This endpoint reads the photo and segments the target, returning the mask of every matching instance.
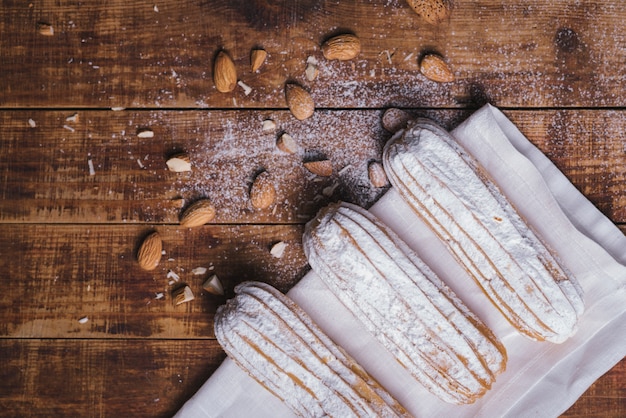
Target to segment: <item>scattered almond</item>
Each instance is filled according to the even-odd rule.
[[[224,51],[220,51],[217,55],[214,64],[214,69],[213,78],[217,90],[222,93],[227,93],[233,91],[237,84],[237,71],[234,63],[228,54]]]
[[[184,303],[189,302],[195,299],[193,292],[189,286],[182,286],[172,291],[172,297],[174,305],[177,306]]]
[[[241,80],[237,82],[238,83],[236,84],[242,88],[245,95],[247,96],[252,92],[252,88],[248,85],[242,81]]]
[[[197,267],[193,269],[192,270],[192,274],[197,275],[202,275],[206,273],[207,272],[207,268],[205,267]]]
[[[167,167],[170,171],[179,173],[182,172],[187,172],[191,171],[191,164],[189,156],[185,153],[181,153],[173,156],[169,158],[166,162]]]
[[[217,275],[213,274],[205,281],[202,287],[206,291],[212,294],[220,296],[220,295],[224,295],[224,290],[223,285],[221,281]]]
[[[74,114],[70,116],[65,119],[68,122],[75,123],[79,122],[79,115],[78,113],[74,113]]]
[[[329,60],[349,60],[354,58],[361,52],[361,44],[359,38],[352,34],[342,34],[333,37],[325,41],[321,47],[324,57]]]
[[[40,35],[47,36],[53,36],[54,34],[54,29],[52,25],[48,23],[42,22],[38,22],[37,25],[37,30]]]
[[[436,24],[446,19],[450,16],[452,10],[453,2],[452,0],[407,0],[407,2],[414,11],[426,21],[432,24]]]
[[[294,117],[299,120],[303,120],[308,118],[313,115],[315,108],[314,102],[310,94],[305,89],[298,85],[293,83],[287,83],[285,87],[285,95],[287,104]]]
[[[185,204],[185,199],[181,197],[176,197],[171,199],[171,206],[175,208],[181,209]]]
[[[263,132],[273,132],[276,128],[276,124],[273,120],[269,119],[265,119],[267,120],[263,120],[262,124],[262,128]]]
[[[384,187],[388,185],[388,179],[383,167],[381,163],[377,161],[373,161],[368,164],[368,175],[371,183],[373,187],[379,188]]]
[[[191,228],[201,226],[214,219],[216,212],[215,208],[208,199],[203,199],[195,202],[188,207],[182,214],[180,222],[180,225],[184,227]]]
[[[333,170],[331,161],[327,159],[322,160],[308,161],[303,163],[306,169],[312,173],[324,177],[328,177],[332,175]]]
[[[274,203],[276,196],[276,191],[268,172],[263,172],[255,177],[250,190],[250,199],[253,206],[257,209],[265,209],[269,207]]]
[[[251,68],[252,72],[256,72],[264,63],[266,59],[267,55],[266,51],[262,49],[253,49],[251,52]]]
[[[96,174],[95,167],[92,159],[90,158],[88,158],[87,163],[88,163],[88,167],[89,175],[91,176],[95,176]]]
[[[420,71],[424,76],[433,81],[442,83],[455,81],[454,75],[448,65],[440,55],[430,53],[432,54],[427,54],[421,59],[420,66]]]
[[[137,137],[142,138],[152,138],[154,137],[154,133],[151,129],[147,128],[139,128],[137,131]]]
[[[404,129],[407,125],[408,121],[411,120],[411,115],[407,112],[403,110],[396,108],[388,108],[384,113],[382,118],[382,122],[383,128],[392,133],[398,132],[400,129]]]
[[[166,275],[166,278],[171,279],[175,282],[177,282],[180,280],[180,276],[176,273],[170,269]]]
[[[309,56],[306,61],[307,65],[305,71],[305,76],[308,81],[314,81],[317,77],[319,73],[318,66],[318,62],[316,58],[312,56]]]
[[[278,258],[282,258],[284,255],[285,251],[288,246],[288,244],[282,241],[280,241],[271,246],[270,253],[273,257]]]
[[[285,153],[294,154],[298,152],[299,147],[296,141],[288,133],[283,133],[278,139],[276,144],[278,148]]]
[[[336,189],[339,187],[340,183],[335,181],[336,182],[334,182],[328,186],[324,187],[322,190],[322,196],[328,197],[329,198],[334,194]]]
[[[162,256],[162,240],[158,232],[153,232],[145,238],[141,245],[137,254],[137,260],[141,268],[148,271],[153,270],[157,267]]]

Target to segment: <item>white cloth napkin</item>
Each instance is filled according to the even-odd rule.
[[[580,321],[578,333],[563,344],[531,341],[517,333],[502,317],[426,226],[421,222],[392,188],[369,210],[398,233],[496,334],[506,347],[508,355],[507,368],[487,394],[473,405],[457,406],[444,403],[429,393],[417,382],[363,329],[358,320],[347,311],[314,273],[309,273],[288,293],[336,343],[342,346],[405,406],[414,416],[446,416],[465,417],[516,416],[555,417],[567,409],[597,379],[626,355],[626,266],[626,238],[616,226],[599,212],[535,146],[495,107],[486,104],[451,133],[487,170],[526,219],[557,253],[563,263],[578,279],[585,293],[586,310]],[[282,403],[227,359],[191,399],[187,401],[176,416],[180,418],[211,417],[292,417]]]

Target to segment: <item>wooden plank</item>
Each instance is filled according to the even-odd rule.
[[[66,122],[75,112],[0,112],[0,146],[3,150],[0,160],[0,222],[59,222],[82,223],[131,222],[178,223],[181,197],[188,203],[202,197],[210,197],[217,209],[216,223],[300,223],[312,217],[318,208],[333,198],[353,201],[365,205],[375,200],[383,191],[371,186],[367,174],[368,161],[380,157],[384,136],[379,111],[319,112],[310,120],[301,123],[285,111],[248,111],[180,112],[176,111],[78,112],[79,123]],[[252,179],[261,170],[265,170],[272,176],[277,192],[277,203],[267,210],[254,210],[249,201],[248,194]],[[303,159],[331,158],[335,172],[331,178],[315,177],[302,165]],[[180,151],[188,152],[193,166],[192,173],[174,173],[167,170],[165,163],[168,157]],[[300,145],[300,152],[292,155],[279,151],[275,141],[283,132],[292,135]],[[270,132],[263,132],[262,124],[265,119],[273,119],[278,127]],[[155,138],[138,138],[137,131],[144,128],[152,128]],[[90,176],[88,161],[92,161],[95,174]],[[35,129],[28,125],[29,118],[36,122]]]
[[[255,225],[207,226],[195,229],[185,229],[173,226],[159,226],[155,228],[162,236],[165,253],[157,270],[147,272],[139,269],[134,253],[145,234],[153,230],[148,226],[118,225],[112,226],[40,225],[2,225],[0,240],[3,255],[0,259],[1,283],[0,308],[3,319],[0,325],[0,336],[31,338],[123,338],[135,337],[154,338],[207,338],[213,336],[213,313],[230,296],[234,285],[245,280],[265,281],[286,292],[308,269],[301,245],[302,225],[259,226]],[[191,287],[196,300],[173,307],[171,291],[184,283]],[[221,297],[210,294],[202,289],[202,284],[213,273],[222,280],[227,293]],[[279,240],[289,244],[282,259],[270,255],[270,247]],[[198,266],[209,269],[206,274],[196,275],[191,271]],[[78,321],[82,318],[88,318],[85,324]],[[170,275],[170,271],[178,275],[179,279]]]
[[[383,145],[391,135],[381,127],[382,110],[318,111],[312,119],[302,122],[296,120],[286,111],[259,110],[241,111],[78,111],[78,123],[65,120],[74,116],[75,111],[0,111],[0,223],[131,223],[176,224],[181,211],[181,197],[187,204],[201,197],[210,197],[217,209],[216,223],[303,223],[331,200],[346,200],[368,207],[386,190],[372,187],[367,176],[367,164],[373,160],[380,160]],[[619,110],[513,110],[505,112],[528,138],[541,149],[590,200],[615,222],[626,222],[626,112]],[[276,205],[268,210],[254,210],[249,202],[248,193],[252,179],[262,168],[272,175],[278,194]],[[471,114],[471,110],[410,110],[411,114],[431,117],[448,128],[454,127]],[[315,177],[302,166],[303,159],[324,156],[332,161],[335,172],[330,178]],[[193,165],[192,173],[172,173],[167,170],[165,160],[178,151],[188,151]],[[301,154],[289,155],[277,149],[275,141],[282,132],[292,135],[301,145]],[[278,127],[273,132],[262,132],[262,121],[273,119]],[[143,128],[152,128],[155,138],[137,138],[137,131]],[[93,162],[95,174],[90,176],[88,160]],[[29,126],[29,118],[35,122],[35,128]]]
[[[457,3],[451,18],[439,26],[426,25],[402,0],[382,0],[353,2],[300,0],[268,1],[226,1],[132,2],[117,0],[104,3],[42,0],[29,2],[5,1],[0,11],[0,47],[3,57],[3,75],[0,79],[0,107],[185,107],[196,108],[285,107],[283,88],[286,79],[305,83],[320,108],[353,108],[394,106],[463,107],[488,100],[502,107],[625,106],[626,96],[620,93],[626,87],[624,10],[621,0],[572,2],[567,0],[507,1],[487,0]],[[345,29],[356,33],[362,41],[362,54],[353,62],[327,62],[322,56],[319,47],[324,38]],[[234,58],[241,80],[253,89],[247,96],[241,88],[230,94],[217,93],[212,81],[212,60],[222,47]],[[432,49],[445,56],[459,79],[443,86],[426,80],[418,71],[418,56]],[[265,66],[254,74],[249,68],[249,53],[255,47],[264,47],[270,55]],[[309,55],[319,59],[320,76],[313,82],[306,81],[304,72]],[[53,36],[41,36],[36,25],[43,22],[55,28]]]
[[[366,173],[367,162],[378,159],[383,145],[390,135],[379,126],[383,109],[393,106],[408,108],[415,115],[427,115],[451,129],[485,101],[498,105],[595,205],[626,233],[626,118],[624,89],[626,85],[625,10],[620,0],[571,2],[566,0],[458,2],[451,19],[436,27],[424,23],[402,0],[342,1],[283,0],[139,2],[7,1],[0,8],[0,110],[0,241],[3,294],[0,298],[0,409],[10,416],[171,416],[213,372],[225,356],[213,338],[212,315],[240,280],[263,280],[287,291],[308,270],[300,242],[303,225],[327,201],[342,199],[368,206],[385,191],[370,186]],[[626,417],[625,359],[616,366],[593,385],[564,417]],[[364,48],[356,61],[328,62],[318,47],[326,36],[346,30],[358,34]],[[252,88],[249,95],[240,87],[230,94],[217,93],[212,82],[212,61],[221,48],[235,59],[240,80]],[[286,80],[298,82],[310,91],[319,109],[312,119],[299,123],[287,111],[283,91]],[[181,210],[199,197],[209,197],[219,210],[214,224],[190,231],[176,226]],[[164,235],[165,253],[157,271],[140,271],[133,257],[141,238],[154,229]],[[254,175],[265,168],[275,179],[279,200],[267,211],[253,210],[246,195]],[[418,73],[418,57],[430,50],[443,54],[458,78],[453,84],[435,84]],[[224,298],[209,295],[200,288],[206,276],[194,276],[190,270],[204,265],[224,280],[228,293]],[[336,173],[329,179],[316,178],[301,167],[303,158],[330,157]],[[195,169],[191,174],[172,174],[164,168],[167,157],[181,150],[189,152]],[[173,307],[170,292],[176,286],[170,270],[193,289],[196,300]],[[301,142],[302,154],[291,156],[276,151],[275,140],[284,131]],[[249,52],[259,46],[269,53],[266,65],[254,74],[249,68]],[[279,239],[289,243],[287,256],[281,261],[270,256],[269,247]],[[319,77],[311,82],[303,76],[308,56],[319,60]],[[270,117],[278,124],[276,132],[262,132],[261,122]],[[47,37],[37,31],[40,23],[50,24],[55,32]],[[137,138],[141,128],[153,129],[155,138]],[[111,107],[127,107],[128,111],[112,112]]]
[[[626,416],[626,379],[623,378],[626,374],[626,359],[623,359],[609,371],[599,379],[578,399],[576,403],[563,414],[562,417],[573,418],[599,418],[612,417],[616,418]]]
[[[95,340],[89,339],[67,340],[19,340],[5,339],[0,341],[1,363],[0,372],[0,407],[3,416],[47,417],[51,416],[92,417],[170,417],[191,397],[223,360],[225,356],[215,340]]]
[[[220,364],[225,355],[214,340],[140,340],[64,339],[59,340],[17,339],[0,339],[0,409],[10,416],[67,416],[100,417],[111,416],[162,417],[171,416],[189,399]],[[624,373],[626,373],[626,359],[622,361],[594,383],[563,416],[570,418],[583,417],[622,418],[626,413]]]
[[[585,196],[608,217],[616,222],[626,222],[626,160],[626,113],[622,111],[607,110],[598,112],[589,110],[573,111],[556,110],[545,112],[506,111],[507,115],[520,129],[568,178],[576,187]]]

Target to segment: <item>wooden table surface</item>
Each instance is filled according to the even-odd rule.
[[[226,358],[212,333],[213,314],[240,280],[267,281],[285,292],[309,270],[300,241],[304,223],[328,202],[341,199],[368,206],[386,191],[369,184],[367,164],[380,159],[382,146],[391,135],[380,125],[384,109],[400,106],[414,115],[427,115],[451,129],[487,101],[499,107],[609,219],[626,231],[626,8],[622,0],[456,1],[451,18],[438,25],[427,24],[401,0],[344,1],[332,0],[134,1],[4,0],[0,8],[0,300],[0,416],[172,416]],[[626,417],[626,361],[622,361],[594,384],[564,415],[568,417]],[[341,62],[324,60],[319,45],[326,37],[345,31],[357,34],[363,50],[355,60]],[[218,93],[213,82],[213,60],[220,49],[232,56],[241,81],[252,90]],[[317,106],[313,117],[301,122],[288,112],[283,89],[287,81],[297,82],[309,90]],[[247,196],[252,178],[261,170],[267,170],[277,188],[277,202],[267,210],[253,209]],[[418,59],[429,50],[443,55],[456,76],[456,82],[440,84],[428,80],[418,72]],[[181,210],[202,197],[210,198],[218,211],[215,220],[201,228],[185,229],[178,225]],[[164,254],[157,270],[140,270],[135,257],[140,240],[154,229],[163,236]],[[302,167],[303,159],[320,156],[331,159],[335,173],[329,178],[315,177]],[[164,164],[168,157],[182,150],[189,154],[192,173],[171,173]],[[291,155],[278,151],[274,142],[284,132],[296,139],[304,153]],[[171,289],[185,282],[195,294],[194,301],[173,307]],[[213,296],[201,288],[208,274],[217,274],[226,287],[226,296]],[[252,73],[249,56],[254,47],[268,52],[264,66]],[[309,56],[318,61],[319,77],[311,81],[304,76]],[[284,258],[273,257],[268,249],[279,240],[288,244]],[[263,120],[274,120],[276,130],[263,131]],[[151,139],[137,136],[145,128],[155,133]],[[195,267],[207,267],[205,275],[192,274]]]

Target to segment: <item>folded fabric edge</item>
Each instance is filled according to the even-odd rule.
[[[594,255],[600,256],[596,262],[603,261],[622,268],[626,257],[622,250],[626,247],[626,238],[615,224],[600,212],[537,147],[533,145],[499,109],[491,105],[486,105],[457,127],[459,136],[472,136],[467,131],[476,132],[472,127],[476,120],[487,119],[489,125],[499,129],[498,134],[503,136],[520,155],[528,160],[537,169],[552,197],[581,239],[586,240],[585,247],[592,248]],[[622,311],[617,317],[613,316],[608,323],[604,323],[601,331],[596,332],[584,342],[576,346],[575,350],[563,357],[549,370],[521,397],[511,404],[510,410],[506,412],[506,416],[517,416],[530,414],[534,416],[556,416],[569,408],[591,384],[609,370],[626,355],[626,348],[622,343],[626,333],[626,328],[620,323],[626,316],[626,312]],[[563,389],[562,382],[558,380],[564,376],[570,377],[567,396],[556,402],[553,396],[546,396]],[[624,298],[624,286],[617,288],[617,293],[603,299],[603,303],[615,302],[622,306]],[[588,356],[593,347],[611,355],[607,356]],[[621,283],[626,286],[626,275],[620,274]],[[487,411],[482,411],[484,416],[488,416]],[[486,409],[492,402],[485,404]]]
[[[486,105],[465,121],[474,120],[478,113],[489,113],[491,118],[496,122],[493,126],[497,126],[515,149],[530,161],[537,168],[557,202],[565,214],[579,231],[606,249],[612,249],[611,255],[615,258],[615,249],[623,243],[626,239],[619,229],[582,195],[544,154],[533,145],[501,111],[494,106]],[[566,402],[558,403],[561,412],[568,408],[594,381],[608,370],[621,359],[623,355],[616,359],[612,357],[601,363],[590,368],[592,372],[583,379],[577,380],[575,387],[569,389],[571,394]],[[593,232],[596,227],[591,221],[586,220],[586,217],[596,217],[603,219],[601,223],[606,231],[599,234]],[[550,379],[543,379],[537,386],[539,392],[548,390]],[[194,416],[184,413],[191,410],[186,403],[176,416],[185,418]],[[199,396],[204,386],[187,403],[202,402]],[[513,404],[511,411],[515,408],[529,407],[523,401]],[[575,211],[580,202],[586,206],[584,213]],[[530,389],[529,396],[534,396],[535,389]],[[566,193],[562,192],[564,185],[570,190]],[[582,216],[583,222],[577,219]],[[584,350],[584,345],[578,350]],[[616,235],[616,231],[621,237]],[[565,358],[570,359],[569,355]],[[385,196],[380,199],[384,200]],[[524,399],[528,399],[525,395]]]
[[[626,347],[623,343],[626,332],[626,307],[623,303],[624,297],[624,291],[607,298],[606,303],[622,307],[622,312],[597,330],[587,343],[579,345],[560,360],[520,398],[511,404],[510,408],[502,417],[537,416],[558,416],[570,408],[593,383],[626,356]],[[556,402],[554,397],[556,393],[565,393]],[[562,380],[563,375],[559,376],[564,371],[569,371],[565,374],[567,381]],[[481,411],[482,415],[489,416],[488,411]],[[603,355],[598,353],[608,353]]]
[[[174,418],[199,418],[232,417],[241,416],[253,410],[258,417],[277,417],[290,416],[288,410],[282,402],[241,369],[231,359],[226,358],[207,380],[201,386],[192,397],[187,400],[174,416]]]
[[[532,164],[536,166],[561,209],[579,231],[600,245],[614,258],[622,264],[626,264],[626,237],[613,222],[602,213],[580,192],[547,156],[531,143],[513,122],[499,109],[493,105],[487,104],[477,112],[488,112],[503,135],[505,135],[516,150],[529,159]]]

